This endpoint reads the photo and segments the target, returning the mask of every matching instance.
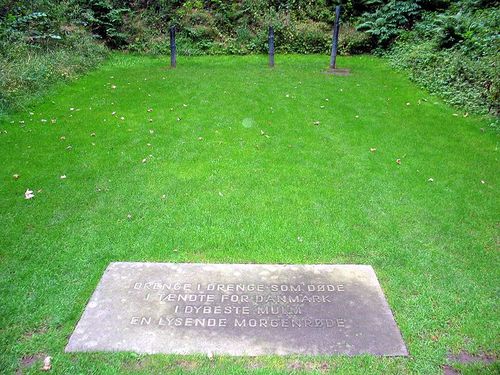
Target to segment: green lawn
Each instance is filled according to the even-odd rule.
[[[100,69],[66,86],[55,87],[42,103],[0,120],[0,372],[38,372],[43,355],[53,356],[53,373],[81,374],[96,373],[247,373],[264,374],[296,371],[368,374],[441,373],[445,363],[461,369],[465,374],[500,372],[499,362],[455,365],[447,357],[460,352],[498,356],[500,327],[498,315],[499,255],[498,134],[489,127],[489,120],[465,115],[415,87],[402,74],[393,72],[383,60],[370,57],[341,58],[338,66],[351,68],[352,76],[340,77],[322,73],[328,64],[327,56],[277,56],[275,70],[268,69],[266,56],[178,58],[178,69],[167,69],[168,59],[116,55]],[[344,263],[373,265],[411,355],[407,358],[347,357],[268,357],[248,358],[180,356],[142,356],[126,353],[64,354],[65,344],[106,266],[113,261],[255,263]],[[23,199],[27,188],[35,192],[33,200]]]

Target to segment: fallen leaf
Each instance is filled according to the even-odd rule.
[[[408,102],[406,104],[407,106],[411,106],[409,105],[412,103]]]
[[[145,159],[142,159],[142,163],[146,163],[147,162],[147,158],[143,158]]]
[[[149,132],[150,134],[154,134],[154,130],[150,129]]]
[[[428,182],[434,182],[434,179],[432,177],[428,179]]]
[[[111,87],[112,89],[116,89],[117,86],[116,85],[112,85]]]
[[[487,183],[483,180],[481,180],[481,183],[483,184]]]
[[[116,111],[113,111],[112,113],[113,117],[116,113]]]
[[[370,148],[370,152],[374,153],[374,151],[375,153],[377,149],[375,148]]]
[[[198,137],[199,142],[200,141],[204,139],[202,137]]]
[[[12,176],[14,180],[18,180],[20,176],[19,174],[15,174]]]
[[[152,108],[148,108],[147,111],[147,112],[151,112],[154,110]]]
[[[223,197],[224,196],[222,192],[219,191],[219,196]]]
[[[90,135],[91,137],[95,137],[96,135],[95,131],[94,133],[93,131]]]
[[[128,219],[131,219],[132,217],[131,213],[130,215],[129,213],[127,216]]]
[[[164,199],[162,200],[166,199],[166,195],[164,193],[161,197],[161,199]]]
[[[120,120],[124,120],[125,119],[122,115],[122,117],[120,117]]]
[[[66,137],[65,136],[61,136],[60,139],[62,141],[66,139]]]
[[[27,189],[25,193],[24,192],[25,199],[27,199],[28,200],[33,198],[34,196],[34,192],[31,190]]]
[[[303,238],[300,236],[298,238],[297,236],[297,240],[300,242],[303,242]]]
[[[314,121],[313,124],[317,126],[318,125],[320,125],[320,121]]]
[[[46,358],[45,356],[43,367],[42,366],[41,371],[47,371],[51,370],[52,367],[51,362],[52,357],[48,356]]]
[[[73,111],[74,111],[74,108],[73,107],[68,110]]]
[[[61,174],[60,179],[65,179],[68,177],[66,175],[62,175]]]
[[[401,164],[401,160],[400,159],[396,159],[396,162],[399,166]]]
[[[153,119],[149,118],[151,119],[148,119],[149,122],[153,122]]]
[[[51,123],[54,124],[58,121],[55,119],[51,119]]]

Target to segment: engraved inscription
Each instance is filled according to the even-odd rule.
[[[138,326],[153,325],[164,327],[225,327],[230,326],[248,328],[319,328],[326,329],[345,328],[345,317],[328,315],[318,319],[306,315],[307,305],[324,304],[331,304],[335,302],[335,294],[346,292],[344,284],[273,284],[215,283],[183,283],[163,281],[135,281],[130,288],[141,293],[139,298],[150,303],[165,304],[169,306],[169,314],[164,313],[154,320],[151,316],[132,315],[130,325]],[[231,316],[224,318],[219,317],[225,315]]]
[[[133,351],[143,353],[177,353],[181,354],[214,353],[233,355],[294,354],[344,354],[407,355],[406,349],[373,270],[370,266],[338,265],[288,265],[133,263],[111,263],[103,276],[68,343],[66,351]]]

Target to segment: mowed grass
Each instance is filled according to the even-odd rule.
[[[352,76],[341,77],[324,74],[329,58],[322,56],[278,56],[276,68],[269,70],[265,56],[178,58],[178,69],[167,69],[167,59],[115,55],[105,66],[67,86],[55,88],[44,102],[0,120],[0,372],[38,373],[44,355],[53,356],[53,373],[236,373],[279,374],[287,371],[350,374],[440,373],[446,363],[467,373],[497,373],[499,363],[454,364],[448,356],[459,352],[496,357],[499,352],[498,286],[500,273],[498,243],[498,134],[488,126],[490,121],[458,112],[410,83],[403,75],[392,71],[383,60],[370,57],[340,58],[339,66],[352,69]],[[328,263],[371,264],[375,269],[411,355],[407,358],[353,357],[267,357],[249,358],[143,355],[124,353],[65,354],[64,347],[106,266],[113,261],[247,263]],[[35,192],[33,200],[23,199],[27,188]]]

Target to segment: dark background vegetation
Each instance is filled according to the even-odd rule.
[[[344,1],[322,0],[242,0],[238,1],[208,0],[177,1],[173,0],[40,0],[24,1],[0,0],[0,112],[22,109],[55,82],[74,78],[103,61],[111,50],[160,55],[169,54],[168,28],[174,24],[178,31],[178,54],[185,55],[267,53],[267,29],[269,25],[275,26],[277,53],[329,53],[335,4],[341,3],[343,7],[340,48],[341,55],[375,53],[387,57],[394,67],[403,69],[416,82],[466,111],[499,116],[499,74],[498,70],[500,42],[499,33],[500,17],[499,0],[348,0]]]

